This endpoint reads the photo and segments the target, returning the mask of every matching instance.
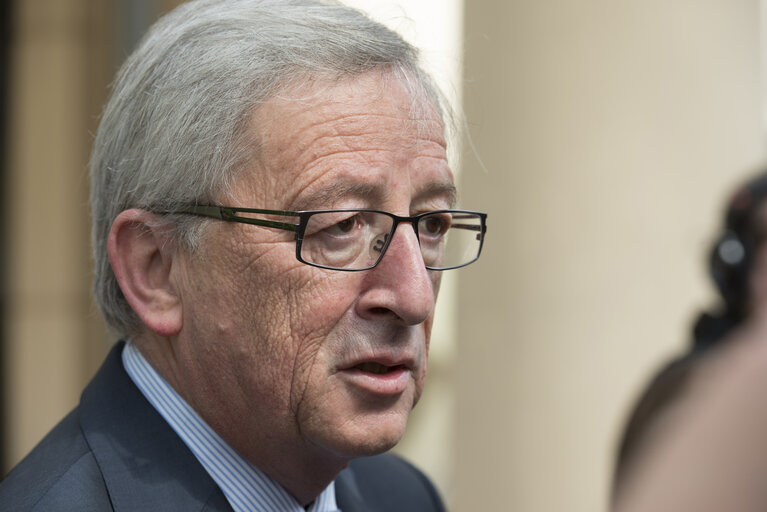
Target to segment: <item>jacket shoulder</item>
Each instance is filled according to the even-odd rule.
[[[345,510],[342,503],[351,494],[364,505],[366,510],[427,512],[427,511],[444,512],[444,506],[437,490],[429,478],[414,466],[402,458],[393,454],[385,454],[377,456],[355,459],[350,464],[349,468],[340,474],[336,484],[340,508]]]
[[[98,466],[81,431],[76,408],[56,426],[7,476],[0,484],[0,500],[3,510],[16,511],[28,511],[111,510],[105,486]]]

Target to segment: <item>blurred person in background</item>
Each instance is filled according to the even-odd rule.
[[[674,415],[641,446],[642,454],[621,484],[612,509],[617,512],[761,512],[767,509],[767,443],[764,436],[767,431],[767,320],[761,312],[753,315],[718,348],[716,357],[708,357],[697,363],[694,374],[687,385],[683,397],[673,404]]]
[[[446,155],[445,106],[428,76],[419,68],[417,51],[394,32],[341,4],[311,0],[199,0],[183,5],[157,22],[120,70],[96,135],[91,161],[91,199],[96,298],[109,325],[121,337],[71,413],[0,483],[0,509],[18,511],[193,511],[441,511],[444,507],[432,483],[408,462],[386,452],[399,441],[424,386],[431,328],[442,271],[468,265],[479,257],[485,233],[485,213],[455,209],[457,191]]]
[[[735,340],[754,338],[760,330],[748,324],[756,321],[767,305],[767,248],[764,243],[767,230],[767,174],[763,173],[756,176],[737,189],[727,206],[722,233],[714,242],[709,257],[710,274],[722,299],[718,310],[714,313],[703,312],[694,324],[692,345],[689,351],[669,361],[652,379],[633,409],[619,444],[613,483],[613,500],[618,503],[626,482],[631,482],[646,458],[659,458],[660,440],[668,438],[667,430],[673,431],[677,422],[685,423],[692,407],[701,400],[702,389],[708,390],[711,383],[725,377],[718,376],[735,370],[722,362],[709,361],[724,351],[742,352],[742,349],[728,349],[725,345],[749,345],[747,341],[739,342]],[[722,361],[730,361],[736,356],[724,355]]]

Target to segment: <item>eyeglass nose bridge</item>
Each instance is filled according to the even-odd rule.
[[[371,268],[377,266],[383,258],[392,241],[400,223],[409,223],[413,229],[420,251],[421,244],[418,227],[420,219],[416,217],[402,217],[392,214],[388,214],[392,220],[392,225],[389,232],[375,238],[371,246],[371,251],[380,253]],[[424,253],[420,253],[422,258]]]

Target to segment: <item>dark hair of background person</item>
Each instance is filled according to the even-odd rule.
[[[737,189],[727,205],[722,232],[713,242],[708,261],[710,274],[721,298],[719,308],[712,312],[702,312],[692,326],[692,343],[688,351],[664,364],[651,380],[637,401],[627,421],[618,447],[613,482],[614,494],[637,456],[648,433],[676,399],[682,395],[698,362],[705,357],[736,327],[748,317],[750,305],[750,289],[749,278],[757,250],[762,245],[767,227],[758,213],[767,196],[767,171],[753,178]]]

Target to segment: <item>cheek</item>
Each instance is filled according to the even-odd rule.
[[[349,313],[357,296],[353,287],[346,284],[344,279],[334,279],[338,276],[319,275],[312,279],[304,281],[290,292],[294,299],[291,304],[292,309],[290,319],[293,333],[298,334],[302,337],[323,337],[329,333],[343,317]]]
[[[237,340],[241,349],[239,356],[251,361],[261,369],[260,373],[277,382],[286,382],[285,376],[291,376],[290,383],[283,391],[289,394],[288,400],[292,409],[301,400],[310,382],[325,377],[332,354],[327,354],[326,340],[351,309],[355,295],[347,278],[307,266],[290,258],[291,254],[275,250],[259,259],[258,263],[231,274],[229,279],[235,291],[236,314],[231,315],[227,335]]]
[[[434,293],[435,301],[438,296],[441,284],[442,275],[442,271],[429,271]]]
[[[327,279],[313,279],[291,293],[297,299],[292,301],[290,314],[285,316],[289,317],[286,334],[290,336],[295,352],[294,356],[292,402],[297,403],[301,401],[309,384],[319,385],[328,376],[337,356],[328,342],[334,338],[333,333],[344,325],[344,318],[352,313],[355,295],[349,288]]]
[[[424,323],[424,344],[423,363],[418,373],[415,377],[416,391],[416,402],[424,388],[427,373],[430,344],[430,336],[434,314],[432,314]]]
[[[291,322],[300,317],[300,309],[297,305],[298,296],[291,288],[293,274],[287,265],[293,263],[288,257],[276,258],[280,248],[278,244],[232,243],[238,236],[247,235],[236,230],[214,240],[205,240],[206,249],[195,256],[196,263],[188,274],[184,288],[185,324],[200,338],[214,345],[219,356],[234,368],[239,368],[236,377],[243,380],[242,367],[250,367],[252,372],[266,375],[270,378],[286,370],[287,362],[291,361]],[[282,271],[275,265],[281,262],[283,266]],[[296,261],[294,267],[301,264]]]

